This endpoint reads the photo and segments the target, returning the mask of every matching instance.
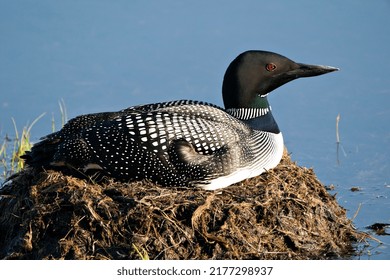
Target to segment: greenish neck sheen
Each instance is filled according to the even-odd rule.
[[[258,108],[269,108],[269,104],[266,96],[264,97],[257,96],[254,101],[251,107]]]

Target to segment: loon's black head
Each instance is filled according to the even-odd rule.
[[[326,66],[297,63],[281,55],[275,53],[264,51],[246,51],[233,60],[227,69],[224,78],[222,91],[224,104],[226,109],[233,108],[263,108],[268,107],[268,103],[266,97],[268,93],[288,82],[298,78],[315,76],[339,70],[337,68]]]

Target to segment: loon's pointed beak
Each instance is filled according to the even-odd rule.
[[[308,77],[316,76],[324,74],[331,72],[341,70],[338,68],[330,66],[318,65],[312,65],[300,63],[296,63],[298,66],[298,68],[292,70],[286,73],[290,75],[295,78]]]
[[[329,66],[318,65],[314,65],[299,63],[292,62],[294,66],[293,66],[291,70],[286,71],[276,75],[273,79],[271,84],[269,84],[265,91],[266,93],[270,92],[284,84],[296,79],[306,77],[311,77],[321,75],[335,71],[341,70],[337,68]]]

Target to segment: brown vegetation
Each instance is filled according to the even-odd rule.
[[[286,154],[278,167],[258,177],[250,179],[221,190],[213,192],[199,189],[163,188],[148,182],[121,183],[112,181],[105,184],[96,184],[62,174],[54,171],[40,172],[27,168],[11,178],[0,191],[0,259],[138,259],[142,258],[159,259],[317,259],[348,258],[353,251],[353,243],[364,236],[355,230],[344,209],[338,205],[336,200],[317,179],[313,170],[297,166]]]

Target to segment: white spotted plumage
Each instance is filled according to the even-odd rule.
[[[94,123],[87,128],[80,127],[77,137],[65,136],[70,125],[74,133],[75,126],[81,120],[75,119],[70,121],[61,132],[64,141],[54,156],[52,164],[57,166],[59,162],[76,162],[82,157],[82,170],[97,169],[102,170],[111,176],[121,179],[137,179],[146,178],[164,185],[189,186],[198,186],[208,189],[212,189],[224,187],[244,178],[247,173],[255,176],[270,168],[274,167],[274,163],[270,164],[269,158],[279,157],[280,148],[275,152],[273,148],[275,144],[269,133],[254,130],[220,108],[202,102],[190,101],[179,101],[173,102],[131,107],[125,110],[107,115],[104,122]],[[174,141],[184,141],[189,144],[189,148],[182,147]],[[54,139],[60,135],[55,134],[47,137]],[[81,150],[80,141],[84,144]],[[265,158],[259,160],[259,155]]]

